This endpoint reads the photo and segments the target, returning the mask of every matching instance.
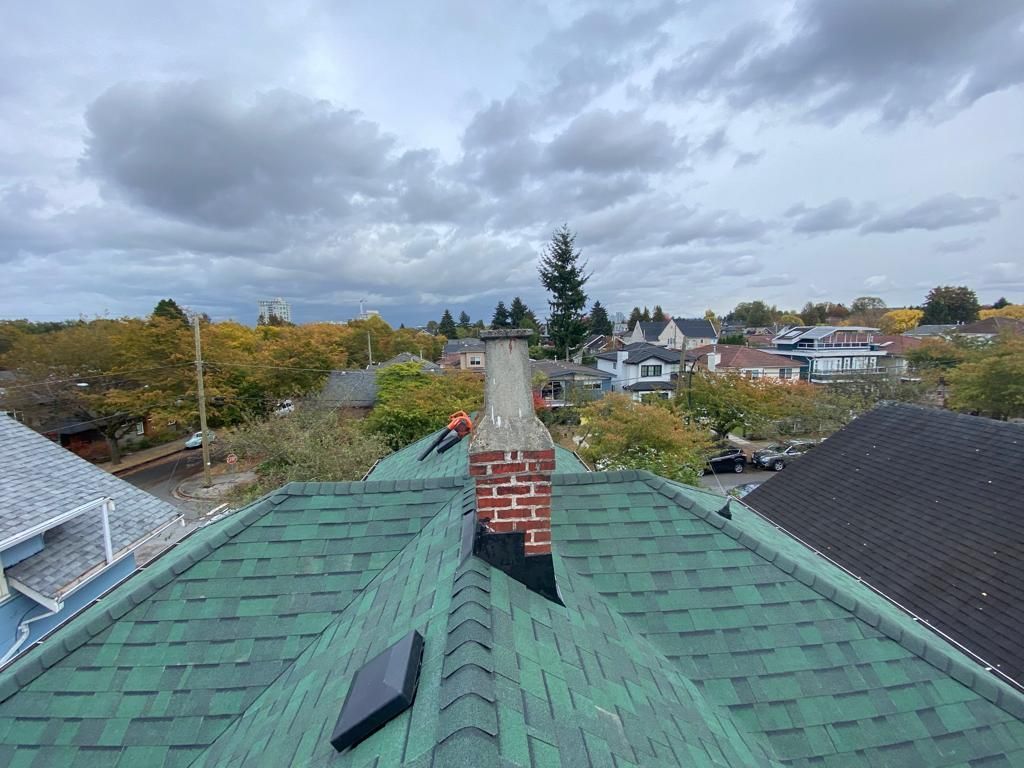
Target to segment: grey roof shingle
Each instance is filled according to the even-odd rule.
[[[61,514],[102,497],[111,497],[117,506],[110,518],[112,544],[115,554],[129,549],[148,534],[180,515],[175,508],[84,460],[9,417],[0,416],[0,543]],[[43,551],[6,570],[9,576],[46,595],[54,597],[88,571],[104,562],[101,514],[97,510],[67,522],[47,535]]]
[[[705,318],[674,318],[674,322],[686,338],[717,338],[718,334],[710,321]]]
[[[318,399],[320,403],[332,408],[353,407],[372,407],[376,401],[377,395],[376,370],[360,370],[354,370],[332,371]]]

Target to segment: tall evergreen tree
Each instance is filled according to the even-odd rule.
[[[554,343],[558,356],[567,355],[568,351],[579,344],[586,337],[587,325],[582,319],[587,297],[583,289],[590,276],[585,273],[586,262],[580,262],[581,252],[575,248],[575,235],[564,226],[553,233],[551,241],[545,250],[539,269],[542,284],[550,294],[549,305],[548,336]]]
[[[978,319],[980,307],[975,292],[965,286],[938,286],[929,292],[923,309],[925,314],[921,321],[921,325],[936,324],[970,323]]]
[[[506,328],[510,327],[510,314],[503,301],[499,301],[494,312],[491,323],[491,327],[495,329],[502,328]]]
[[[642,313],[641,320],[644,322],[651,322],[652,318],[649,310],[647,306],[645,306]]]
[[[632,310],[629,317],[628,324],[629,330],[632,331],[637,323],[643,320],[642,313],[640,308],[635,306]]]
[[[161,299],[156,305],[151,315],[153,317],[158,317],[180,321],[184,325],[190,325],[187,315],[173,299]]]
[[[458,327],[467,330],[472,327],[472,322],[470,317],[466,311],[461,311],[458,323]]]
[[[510,327],[515,328],[522,328],[524,319],[530,311],[526,304],[522,301],[520,297],[516,296],[513,300],[510,307],[509,316]]]
[[[659,305],[655,305],[651,318],[652,321],[659,322],[663,322],[667,320],[667,318],[661,306]]]
[[[438,333],[449,339],[455,339],[457,336],[457,328],[453,318],[449,310],[446,307],[437,328]]]
[[[591,308],[590,317],[590,333],[594,334],[609,335],[613,332],[613,326],[608,316],[606,309],[599,301],[595,301]]]

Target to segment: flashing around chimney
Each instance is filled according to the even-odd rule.
[[[486,521],[480,520],[478,524],[473,545],[473,554],[545,598],[560,605],[564,605],[558,593],[555,581],[552,554],[526,556],[524,544],[525,536],[522,532],[496,533],[489,530]]]

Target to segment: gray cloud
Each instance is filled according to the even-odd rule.
[[[814,234],[854,228],[864,223],[870,215],[870,209],[864,206],[857,206],[847,198],[838,198],[820,206],[808,207],[801,203],[787,210],[785,215],[793,220],[793,232]]]
[[[566,170],[579,170],[600,173],[613,173],[629,170],[656,172],[669,170],[679,163],[686,150],[685,142],[677,139],[666,123],[646,120],[641,113],[633,112],[611,112],[607,110],[594,110],[578,115],[547,147],[547,159],[552,168]]]
[[[862,231],[866,233],[891,233],[914,229],[935,230],[988,221],[997,217],[1000,212],[1000,204],[995,200],[979,197],[964,197],[954,194],[944,194],[929,199],[908,209],[884,214],[863,226]]]
[[[982,97],[1024,82],[1024,8],[1018,0],[990,0],[980,3],[922,0],[860,0],[850,3],[827,0],[799,1],[791,17],[777,27],[755,22],[741,25],[719,40],[695,45],[654,77],[654,92],[661,98],[686,100],[694,97],[710,100],[725,98],[736,108],[788,103],[815,119],[834,122],[855,111],[868,111],[890,122],[899,122],[916,113],[941,115],[969,106]]]

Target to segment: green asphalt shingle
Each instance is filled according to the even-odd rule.
[[[422,480],[418,445],[382,461],[367,483],[292,485],[200,532],[97,604],[0,675],[0,763],[7,765],[188,765],[437,766],[990,766],[1024,766],[1024,699],[879,596],[734,501],[731,521],[716,514],[724,499],[642,473],[575,473],[576,457],[561,452],[553,499],[554,567],[564,607],[547,601],[461,548],[464,514],[474,515],[464,443],[432,466],[448,476]],[[413,628],[425,636],[424,660],[415,704],[356,747],[338,756],[328,740],[353,676],[362,664]]]

